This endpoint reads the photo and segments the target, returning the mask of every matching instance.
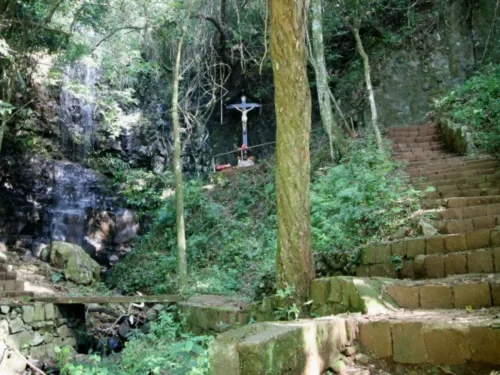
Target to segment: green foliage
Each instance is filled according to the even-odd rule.
[[[232,181],[222,178],[215,184],[204,186],[201,180],[187,181],[184,189],[187,250],[190,279],[188,292],[227,294],[240,293],[251,295],[261,277],[273,269],[276,246],[276,224],[274,182],[274,174],[267,164],[251,170],[240,170]],[[154,214],[154,219],[149,232],[139,240],[133,252],[115,267],[110,282],[126,292],[141,290],[152,293],[162,293],[171,292],[177,288],[176,271],[177,264],[176,255],[175,207],[174,195],[170,194],[161,204]],[[126,194],[134,201],[142,202],[145,193],[158,194],[156,189],[139,191],[136,189]]]
[[[115,374],[132,375],[155,374],[190,375],[209,375],[209,369],[207,348],[212,338],[211,336],[196,336],[192,334],[183,332],[183,324],[178,322],[175,310],[167,310],[160,313],[159,319],[151,324],[148,333],[137,332],[132,335],[131,340],[127,342],[121,356],[117,358],[112,357],[102,358],[94,354],[89,356],[87,361],[80,363],[69,361],[69,351],[65,349],[57,349],[59,363],[62,365],[61,375],[107,375]]]
[[[361,245],[373,239],[378,239],[391,234],[408,214],[419,207],[418,203],[419,193],[408,187],[405,176],[395,163],[390,160],[386,159],[377,152],[374,142],[366,139],[351,142],[350,158],[340,165],[325,169],[320,177],[311,185],[311,217],[314,251],[318,253],[338,254],[343,258],[344,265],[350,266],[356,263],[358,254],[355,250]]]
[[[278,307],[275,309],[274,314],[276,320],[281,320],[290,321],[298,319],[301,311],[294,301],[295,297],[295,286],[286,285],[286,288],[283,290],[280,289],[276,291],[276,295],[275,295],[278,299]]]
[[[436,110],[443,121],[449,121],[455,124],[468,127],[472,130],[473,140],[476,146],[484,150],[493,154],[498,154],[500,149],[500,65],[492,65],[486,67],[476,75],[465,82],[461,87],[438,100],[435,104]]]

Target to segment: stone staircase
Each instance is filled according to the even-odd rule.
[[[15,271],[11,271],[9,266],[5,265],[7,264],[0,263],[0,298],[13,298],[23,296],[33,296],[35,293],[25,291],[25,282],[17,280],[17,274]]]
[[[489,375],[494,370],[500,370],[500,231],[498,227],[500,214],[500,177],[497,161],[491,157],[463,157],[446,150],[441,141],[439,129],[432,125],[394,129],[389,130],[396,158],[408,163],[407,169],[413,184],[425,192],[427,215],[431,214],[436,235],[399,240],[367,246],[361,250],[361,258],[356,277],[342,276],[314,279],[311,288],[311,315],[318,318],[288,322],[269,322],[252,324],[220,334],[210,348],[211,374],[216,375],[232,374],[236,375],[287,374],[320,375],[331,369],[334,373],[352,375],[424,374]],[[264,300],[260,310],[267,310]]]
[[[440,142],[439,129],[433,125],[390,129],[388,136],[392,141],[396,159],[408,162],[407,170],[415,187],[424,191],[428,207],[434,208],[432,224],[439,231],[435,236],[404,239],[362,248],[361,264],[356,275],[361,278],[386,277],[380,293],[395,301],[396,309],[375,315],[364,315],[358,319],[359,341],[363,348],[375,358],[386,359],[405,364],[459,365],[475,362],[492,365],[491,370],[500,363],[500,270],[500,177],[497,160],[491,157],[463,157],[447,151]]]

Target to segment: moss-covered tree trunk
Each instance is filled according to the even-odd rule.
[[[371,77],[371,69],[368,56],[364,48],[359,32],[359,26],[353,26],[352,31],[355,38],[357,50],[361,57],[363,61],[364,69],[365,81],[368,94],[372,117],[371,121],[377,144],[381,153],[384,151],[382,139],[380,131],[378,124],[378,115]]]
[[[278,243],[276,267],[277,287],[283,289],[288,285],[296,287],[295,301],[299,303],[306,301],[309,296],[311,281],[314,276],[314,268],[311,244],[309,187],[310,173],[309,144],[311,125],[311,100],[306,68],[306,55],[305,37],[307,8],[305,0],[269,0],[271,23],[270,35],[271,55],[274,76],[276,121],[277,125],[276,174],[276,181],[278,216]]]
[[[176,214],[176,226],[178,254],[178,268],[179,288],[182,289],[187,285],[187,270],[186,245],[184,215],[183,181],[182,168],[180,131],[180,126],[178,104],[179,85],[180,75],[180,68],[183,42],[185,31],[185,26],[178,42],[176,56],[173,78],[172,97],[172,116],[174,139],[174,148],[173,157],[175,184]]]
[[[332,104],[328,82],[328,74],[326,68],[326,63],[324,53],[324,49],[322,21],[322,0],[311,0],[311,22],[312,58],[315,71],[317,92],[322,122],[329,139],[331,157],[335,160],[335,148],[339,155],[344,155],[346,152],[345,140],[341,130],[336,121],[332,109]]]
[[[9,73],[9,68],[5,67],[2,75],[3,81],[3,86],[0,98],[6,104],[10,105],[12,100],[14,88],[13,81]],[[1,154],[4,135],[7,128],[7,124],[11,115],[8,111],[4,110],[0,117],[0,152]]]

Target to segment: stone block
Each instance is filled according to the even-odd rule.
[[[412,261],[404,261],[402,267],[398,272],[398,278],[403,279],[412,279],[415,277],[414,262]]]
[[[26,331],[22,331],[8,336],[5,341],[7,345],[18,350],[19,350],[26,346],[29,346],[32,340],[32,335],[30,332]]]
[[[464,220],[455,221],[447,222],[446,225],[446,229],[447,233],[463,233],[468,232],[474,230],[474,224],[472,220],[471,219],[468,219]]]
[[[400,323],[396,323],[392,328],[393,354],[393,358],[395,362],[410,364],[414,364],[425,363],[427,358],[425,345],[422,327],[422,323],[418,322],[404,322]]]
[[[419,288],[399,285],[388,285],[386,289],[388,295],[392,297],[401,308],[416,309],[419,307]]]
[[[40,321],[44,321],[45,319],[45,311],[44,304],[42,303],[35,303],[35,311],[34,320],[39,322]]]
[[[424,261],[425,271],[427,277],[432,278],[443,278],[445,274],[443,257],[439,256],[426,256]]]
[[[359,277],[369,277],[369,267],[365,266],[361,266],[356,268],[356,276]]]
[[[5,280],[3,283],[5,292],[6,291],[15,291],[16,287],[16,281],[14,280]]]
[[[407,253],[407,241],[396,241],[398,242],[393,242],[391,245],[391,254],[394,256],[399,256],[403,258],[406,257]]]
[[[462,213],[462,209],[460,208],[454,208],[439,212],[437,213],[442,220],[460,220],[463,218]]]
[[[378,264],[385,263],[389,261],[391,256],[391,248],[389,244],[384,245],[369,246],[362,249],[362,253],[361,262],[363,265]]]
[[[10,333],[13,334],[23,331],[25,328],[24,324],[20,317],[15,317],[17,318],[12,319],[9,324],[10,329]]]
[[[32,305],[23,305],[22,308],[23,313],[22,314],[23,321],[26,323],[30,323],[34,321],[35,321],[35,307]]]
[[[359,331],[359,340],[362,347],[376,359],[387,358],[392,356],[392,351],[391,330],[388,322],[375,322],[360,322],[358,327]]]
[[[494,262],[495,272],[500,273],[500,248],[493,249],[493,254]]]
[[[450,275],[454,275],[463,274],[467,273],[467,259],[465,254],[455,253],[457,254],[450,254],[445,257],[444,256],[445,272],[446,276]]]
[[[500,283],[493,283],[492,285],[491,283],[491,288],[492,302],[493,306],[500,306]]]
[[[385,277],[396,278],[396,268],[395,264],[392,264],[389,263],[385,264],[378,264],[370,266],[370,276],[373,277]]]
[[[470,358],[471,354],[467,335],[469,330],[465,329],[457,329],[453,327],[446,328],[438,325],[429,329],[425,329],[424,333],[424,337],[426,348],[428,361],[435,365],[458,365],[466,363]]]
[[[455,252],[466,251],[467,249],[467,245],[466,238],[464,234],[454,234],[456,235],[451,235],[447,236],[444,238],[445,248],[447,252]]]
[[[426,241],[426,254],[428,255],[444,253],[445,252],[444,239],[444,238],[440,236],[436,236],[436,237],[427,238]]]
[[[500,357],[499,353],[500,343],[500,330],[487,327],[482,327],[480,326],[476,327],[472,326],[470,329],[469,339],[471,351],[471,360],[474,362],[479,362],[500,365]]]
[[[407,254],[408,258],[414,258],[418,255],[424,255],[425,253],[426,239],[424,238],[417,238],[419,239],[414,239],[408,240],[407,245]]]
[[[449,309],[453,308],[452,295],[452,290],[450,286],[446,285],[425,285],[420,287],[420,307],[426,309]]]
[[[482,229],[484,230],[476,230],[472,232],[467,233],[466,236],[467,246],[468,250],[472,250],[476,249],[485,248],[489,247],[490,243],[490,230]]]
[[[473,221],[474,230],[475,229],[491,229],[495,227],[496,225],[496,218],[492,216],[488,217],[484,217],[476,218]]]
[[[491,231],[491,239],[490,237],[491,242],[491,246],[495,247],[496,246],[500,246],[500,231],[499,229],[495,229]]]
[[[455,308],[465,308],[468,306],[472,306],[472,308],[490,307],[492,304],[490,292],[489,285],[488,283],[476,283],[474,284],[458,284],[453,286],[454,294],[454,302]]]
[[[426,256],[422,255],[418,255],[414,260],[414,274],[416,279],[421,279],[426,277],[425,270],[425,260]]]
[[[481,250],[479,251],[475,251],[471,253],[467,254],[467,258],[468,270],[469,273],[490,273],[494,271],[493,255],[491,250]]]
[[[311,298],[313,302],[314,305],[321,305],[326,304],[327,292],[327,291],[329,284],[329,279],[325,278],[320,278],[322,279],[316,279],[312,281],[311,288]]]
[[[53,304],[49,303],[48,303],[44,305],[45,313],[45,319],[50,320],[54,319],[55,317],[55,309]]]

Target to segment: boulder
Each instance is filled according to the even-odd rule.
[[[57,241],[52,243],[50,255],[50,261],[52,265],[63,270],[64,276],[77,284],[90,284],[95,281],[99,281],[100,277],[100,265],[92,259],[82,248],[76,245]]]
[[[116,221],[115,230],[114,243],[119,245],[128,242],[134,238],[138,234],[139,226],[135,220],[135,216],[133,212],[129,210],[123,210],[116,213]]]
[[[418,222],[419,230],[425,237],[430,237],[434,236],[438,234],[438,230],[428,221],[423,218]]]

